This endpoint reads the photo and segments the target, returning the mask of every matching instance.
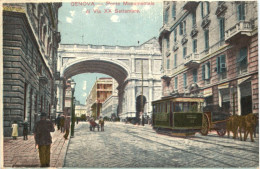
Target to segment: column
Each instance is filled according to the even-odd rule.
[[[135,117],[136,107],[136,96],[135,92],[136,94],[135,87],[136,86],[135,82],[136,84],[135,80],[132,80],[131,83],[131,89],[130,87],[131,93],[131,106],[130,111],[132,115],[132,117]]]

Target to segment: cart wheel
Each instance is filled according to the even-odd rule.
[[[222,128],[222,129],[217,130],[217,134],[220,136],[224,136],[226,133],[226,129]]]
[[[207,114],[203,114],[202,124],[202,128],[200,132],[200,133],[205,136],[208,134],[209,128],[209,119]]]

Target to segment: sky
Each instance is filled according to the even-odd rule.
[[[89,3],[81,4],[73,2],[71,3],[63,3],[61,8],[59,10],[59,23],[58,28],[61,33],[61,44],[82,44],[105,45],[132,46],[138,45],[138,40],[141,44],[152,38],[159,36],[159,30],[162,26],[162,11],[163,7],[161,2],[155,2],[149,5],[124,5],[122,1],[116,4],[113,0],[114,5],[108,2],[98,3]],[[84,105],[87,96],[95,83],[96,78],[104,77],[108,77],[110,76],[96,73],[85,73],[71,77],[76,81],[75,97]],[[115,13],[120,10],[134,10],[140,13]],[[93,13],[95,9],[96,13]]]

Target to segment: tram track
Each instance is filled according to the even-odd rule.
[[[208,151],[210,151],[223,156],[223,155],[229,158],[232,157],[236,159],[241,159],[241,157],[238,157],[233,154],[236,154],[231,152],[236,152],[236,150],[240,151],[244,151],[250,153],[252,155],[259,153],[257,152],[259,151],[248,150],[238,147],[234,147],[234,144],[230,145],[232,146],[220,144],[216,143],[216,139],[215,142],[209,142],[203,141],[196,139],[192,139],[192,143],[194,144],[194,142],[210,145],[219,147],[217,149],[217,150],[212,149]],[[150,137],[154,137],[153,135],[145,133],[146,137],[141,137],[142,136],[138,135],[138,132],[132,132],[128,134],[130,134],[137,137],[140,137],[144,139],[148,140],[152,140],[153,139],[148,139],[148,134]],[[249,158],[243,157],[243,159],[249,161],[254,162],[258,162]],[[172,139],[168,139],[164,137],[162,139],[169,141],[173,141]],[[225,149],[230,149],[230,151],[226,151],[224,152],[218,150],[222,150]],[[170,145],[170,147],[176,148],[178,147],[174,146]],[[184,150],[179,148],[179,150],[186,151]],[[157,140],[158,141],[153,141],[155,142],[159,141]],[[164,144],[165,146],[165,143],[161,143]],[[195,145],[194,145],[195,147],[197,146]],[[148,132],[151,133],[153,132]],[[135,133],[137,134],[134,134]],[[200,138],[201,140],[201,137]]]

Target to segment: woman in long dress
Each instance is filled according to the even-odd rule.
[[[15,141],[16,139],[16,138],[18,135],[18,125],[16,121],[14,121],[14,123],[12,125],[12,136]]]

